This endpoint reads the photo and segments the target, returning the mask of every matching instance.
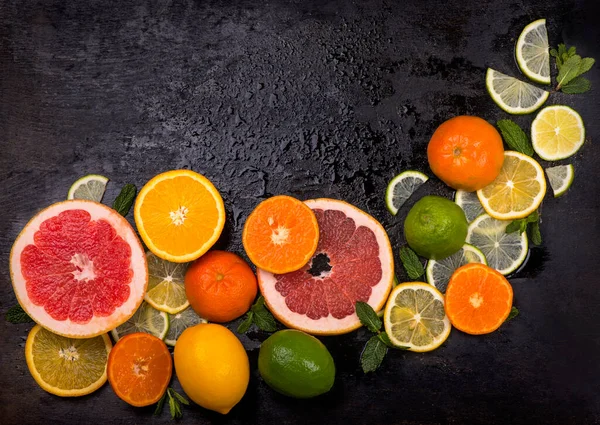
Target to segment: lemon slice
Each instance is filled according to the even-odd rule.
[[[548,98],[549,92],[532,85],[489,68],[486,74],[486,87],[491,97],[498,106],[507,112],[513,114],[527,114],[532,112],[539,108]]]
[[[440,291],[444,293],[450,278],[456,269],[468,263],[478,263],[487,264],[485,256],[481,250],[469,244],[465,244],[459,251],[452,255],[441,260],[429,260],[426,269],[427,282],[434,286]]]
[[[169,329],[169,318],[167,313],[157,310],[146,302],[142,302],[142,304],[129,320],[111,331],[111,333],[116,342],[122,337],[128,334],[138,332],[143,332],[151,334],[161,339],[164,339]]]
[[[69,200],[75,199],[88,200],[99,202],[101,201],[105,192],[106,186],[109,179],[103,176],[95,174],[90,174],[79,179],[70,187],[67,198]]]
[[[497,220],[487,214],[483,214],[470,224],[466,240],[470,244],[480,249],[487,261],[487,265],[495,269],[503,275],[507,275],[515,271],[522,265],[526,258],[528,253],[528,241],[526,232],[521,233],[517,232],[510,233],[506,233],[506,228],[511,221]]]
[[[196,314],[196,313],[190,306],[188,308],[174,315],[169,314],[169,329],[164,339],[165,343],[170,346],[175,346],[176,341],[183,331],[189,327],[202,323],[207,323],[207,321]]]
[[[52,394],[64,397],[83,396],[91,393],[102,386],[107,380],[106,366],[108,357],[112,344],[107,334],[102,335],[87,339],[75,339],[57,335],[43,328],[37,324],[30,332],[27,339],[25,349],[26,360],[30,373],[41,388]]]
[[[578,151],[584,143],[585,131],[583,121],[580,115],[568,106],[559,105],[555,105],[544,108],[540,111],[532,123],[531,132],[532,144],[535,151],[542,159],[549,161],[554,161],[564,159],[570,157]]]
[[[519,67],[524,74],[533,81],[543,84],[550,84],[550,67],[548,38],[545,19],[540,19],[531,23],[524,28],[517,41],[515,55]]]
[[[386,204],[389,211],[394,215],[396,215],[399,209],[406,201],[418,188],[420,186],[428,180],[428,177],[424,174],[420,172],[412,170],[407,170],[394,177],[387,186],[386,195]]]
[[[572,164],[564,165],[546,168],[545,171],[554,194],[554,198],[559,197],[565,193],[570,187],[573,181],[574,177],[574,168]]]
[[[537,161],[526,155],[513,151],[504,151],[505,159],[501,170],[495,181],[477,192],[478,197],[484,209],[490,216],[502,220],[513,220],[526,217],[538,208],[546,194],[546,182],[543,170]]]
[[[173,263],[162,259],[150,252],[146,252],[149,276],[148,283],[148,289],[144,299],[147,302],[156,309],[171,314],[175,314],[186,309],[189,305],[185,292],[184,279],[188,263]]]
[[[440,346],[449,336],[451,328],[449,320],[445,313],[444,306],[444,297],[435,287],[423,282],[409,282],[400,284],[393,289],[387,303],[384,314],[384,320],[386,332],[393,344],[398,346],[407,347],[410,351],[424,352],[433,350]]]
[[[485,212],[479,200],[476,192],[468,192],[460,190],[457,190],[454,199],[455,203],[461,207],[465,213],[466,218],[469,223],[473,220],[480,215]]]

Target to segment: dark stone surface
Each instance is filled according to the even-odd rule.
[[[521,28],[536,18],[547,17],[551,45],[563,40],[577,46],[582,55],[600,57],[596,2],[495,0],[466,2],[432,1],[254,1],[82,2],[1,0],[0,11],[0,265],[0,313],[15,304],[8,269],[9,248],[21,228],[38,209],[65,198],[70,182],[87,173],[101,173],[111,178],[104,200],[110,204],[124,183],[142,184],[157,173],[174,168],[191,168],[208,176],[223,194],[229,220],[219,246],[242,254],[241,229],[248,213],[261,199],[284,192],[303,199],[325,196],[347,200],[377,217],[388,231],[395,250],[403,243],[400,223],[416,196],[393,219],[384,208],[383,194],[389,178],[409,167],[429,173],[424,150],[433,129],[448,117],[474,113],[492,122],[508,116],[496,107],[485,91],[484,72],[487,66],[518,76],[512,52]],[[363,376],[358,359],[368,335],[364,329],[341,337],[322,338],[338,364],[337,382],[329,395],[302,402],[274,394],[257,375],[258,345],[267,335],[254,331],[241,338],[250,355],[252,373],[249,389],[241,403],[225,418],[195,406],[186,410],[182,423],[255,423],[492,424],[600,424],[600,319],[598,281],[600,182],[597,170],[600,103],[598,65],[589,75],[595,90],[585,95],[552,94],[548,104],[565,103],[579,110],[586,124],[588,142],[572,160],[576,171],[575,184],[563,198],[547,197],[543,210],[543,247],[534,249],[527,267],[511,280],[520,316],[490,336],[473,337],[454,331],[442,348],[430,353],[390,352],[378,372]],[[167,412],[153,418],[151,408],[136,409],[120,401],[107,385],[87,398],[61,399],[43,392],[29,375],[22,350],[30,326],[1,323],[0,328],[0,423],[5,424],[56,423],[130,424],[171,422]],[[416,194],[436,193],[451,197],[452,191],[433,178]],[[534,116],[516,117],[527,128]]]

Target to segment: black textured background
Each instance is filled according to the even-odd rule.
[[[346,200],[371,213],[385,225],[396,251],[402,243],[401,222],[414,198],[393,219],[385,209],[383,196],[387,181],[401,170],[412,168],[429,173],[424,149],[435,127],[451,116],[474,113],[492,122],[508,116],[496,107],[485,91],[484,72],[488,65],[508,74],[520,75],[512,54],[520,29],[536,18],[547,17],[550,42],[575,44],[581,54],[600,58],[597,2],[504,0],[456,1],[181,1],[0,1],[0,300],[2,314],[15,303],[8,271],[9,248],[21,228],[39,209],[64,198],[71,183],[83,174],[100,173],[111,178],[104,201],[110,203],[125,182],[141,186],[156,173],[175,168],[191,168],[208,176],[223,194],[228,222],[218,246],[242,254],[241,229],[248,213],[262,198],[287,193],[302,199],[325,196]],[[195,407],[185,409],[183,423],[246,423],[499,424],[600,424],[600,302],[598,274],[600,185],[598,177],[599,150],[600,76],[598,65],[588,74],[595,89],[584,95],[551,94],[548,104],[563,103],[578,109],[587,125],[587,144],[571,161],[576,166],[575,184],[562,199],[547,197],[543,207],[543,246],[534,250],[526,268],[511,280],[520,316],[490,336],[470,337],[455,330],[442,348],[430,353],[390,352],[378,372],[364,376],[359,365],[360,352],[369,335],[363,329],[344,336],[322,338],[337,362],[337,381],[331,393],[313,400],[299,401],[274,394],[258,376],[256,361],[263,334],[255,331],[241,338],[249,353],[252,370],[251,384],[242,402],[226,417]],[[160,418],[151,416],[152,408],[136,409],[120,401],[107,386],[87,397],[63,400],[39,389],[27,371],[22,347],[30,326],[1,323],[0,327],[0,420],[2,424],[59,423],[130,424],[171,422],[166,410]],[[432,179],[417,192],[453,195],[439,180]],[[515,119],[526,128],[532,115]]]

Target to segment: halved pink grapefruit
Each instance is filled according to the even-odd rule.
[[[276,275],[257,268],[257,273],[260,289],[271,312],[286,326],[314,334],[330,335],[347,333],[362,326],[355,312],[355,301],[366,301],[376,312],[383,308],[391,289],[394,276],[394,264],[391,246],[387,234],[379,222],[363,211],[345,202],[331,199],[306,200],[307,205],[314,211],[319,227],[319,243],[314,255],[307,265],[298,271]],[[316,266],[327,261],[319,271]]]
[[[147,287],[148,275],[144,251],[133,229],[126,219],[109,207],[91,201],[73,200],[53,204],[34,216],[21,232],[12,247],[10,259],[10,270],[13,287],[21,307],[40,325],[57,334],[74,338],[87,338],[105,333],[127,321],[141,304]]]

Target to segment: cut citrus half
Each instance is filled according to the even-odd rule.
[[[356,301],[366,302],[377,312],[385,305],[394,277],[394,263],[391,246],[387,235],[381,224],[368,214],[345,202],[331,199],[306,200],[307,205],[314,211],[320,231],[319,244],[312,259],[299,271],[283,274],[273,274],[257,268],[257,276],[260,290],[269,309],[277,319],[287,326],[313,334],[329,335],[346,333],[359,328],[361,324],[355,310]]]
[[[64,397],[81,396],[89,394],[101,387],[107,380],[106,366],[108,356],[113,344],[107,334],[102,335],[87,339],[74,339],[55,334],[36,324],[32,329],[28,336],[25,347],[25,356],[30,373],[41,388],[52,394]]]
[[[572,164],[564,165],[546,168],[545,171],[554,194],[554,198],[559,197],[565,193],[569,189],[572,184],[574,177],[574,168]]]
[[[188,267],[188,263],[174,263],[164,260],[150,252],[146,253],[149,277],[148,289],[145,295],[145,301],[156,309],[171,314],[175,314],[187,308],[189,303],[186,297],[184,282],[185,273]]]
[[[510,233],[506,233],[506,228],[510,223],[510,221],[500,220],[495,219],[485,213],[470,224],[467,236],[467,242],[481,250],[485,257],[488,265],[504,275],[507,275],[517,270],[523,263],[527,257],[528,249],[528,241],[526,232],[521,233],[517,232]]]
[[[585,136],[585,131],[583,121],[580,115],[570,107],[561,105],[554,105],[542,109],[537,115],[532,124],[531,131],[532,144],[535,151],[542,159],[549,161],[554,161],[564,159],[573,155],[580,149],[584,142]]]
[[[107,369],[109,382],[116,395],[128,404],[139,407],[153,404],[159,401],[165,392],[171,379],[173,365],[171,355],[165,343],[157,337],[144,333],[134,333],[125,336],[118,341],[110,352]]]
[[[148,278],[145,255],[139,240],[128,221],[114,210],[96,202],[80,200],[71,200],[54,204],[38,213],[25,227],[16,239],[11,251],[10,268],[13,287],[19,303],[32,319],[54,333],[75,338],[87,338],[105,333],[124,322],[132,315],[143,300]]]
[[[168,261],[181,263],[192,261],[205,253],[218,239],[225,224],[225,210],[221,196],[212,183],[205,177],[190,170],[173,170],[155,176],[142,188],[136,200],[134,214],[136,226],[146,246],[157,256]]]
[[[384,316],[385,331],[394,345],[405,347],[412,351],[419,352],[431,351],[439,347],[449,336],[451,329],[450,321],[445,313],[443,296],[435,287],[423,282],[406,282],[398,285],[391,293],[386,306]]]
[[[103,176],[95,174],[90,174],[79,179],[70,187],[67,198],[69,200],[75,199],[88,200],[97,202],[101,202],[109,179]]]
[[[426,269],[427,282],[436,287],[440,292],[444,293],[448,282],[454,271],[465,264],[476,262],[478,263],[487,264],[485,256],[481,250],[470,244],[465,244],[459,251],[452,255],[441,260],[429,260]]]
[[[531,23],[524,28],[517,41],[515,55],[519,67],[524,74],[533,81],[543,84],[550,84],[550,66],[548,37],[545,19],[540,19]]]
[[[471,222],[480,215],[485,212],[483,207],[480,202],[476,192],[468,192],[460,190],[457,190],[454,199],[455,203],[461,207],[465,213],[466,218],[469,223]]]
[[[175,346],[177,339],[183,332],[186,329],[201,323],[207,323],[207,321],[199,316],[197,314],[190,306],[188,308],[174,315],[169,314],[169,329],[164,339],[165,343],[170,346]]]
[[[499,328],[507,318],[512,308],[513,292],[511,285],[504,276],[488,266],[482,264],[472,263],[461,267],[453,274],[448,284],[446,295],[446,313],[453,326],[466,333],[477,335],[490,333]]]
[[[543,170],[537,161],[526,155],[513,151],[505,151],[505,159],[500,173],[494,182],[476,192],[485,211],[491,216],[500,220],[513,220],[525,217],[538,209],[546,193],[546,182]]]
[[[134,333],[142,332],[150,334],[162,339],[164,339],[169,329],[169,318],[167,313],[156,309],[146,302],[143,302],[142,304],[132,317],[124,323],[111,331],[111,334],[116,341],[119,341],[123,336]]]
[[[512,114],[527,114],[536,110],[548,99],[549,92],[532,85],[489,68],[486,74],[486,87],[490,95],[496,104],[505,111]]]
[[[260,269],[279,274],[291,272],[298,270],[305,266],[315,252],[319,239],[319,229],[315,215],[311,209],[301,201],[289,196],[279,195],[270,198],[262,202],[254,209],[245,222],[242,237],[243,246],[250,260]]]
[[[399,209],[419,187],[427,181],[428,177],[424,174],[418,171],[408,170],[399,174],[390,181],[386,190],[386,205],[389,211],[394,215],[396,215]]]

